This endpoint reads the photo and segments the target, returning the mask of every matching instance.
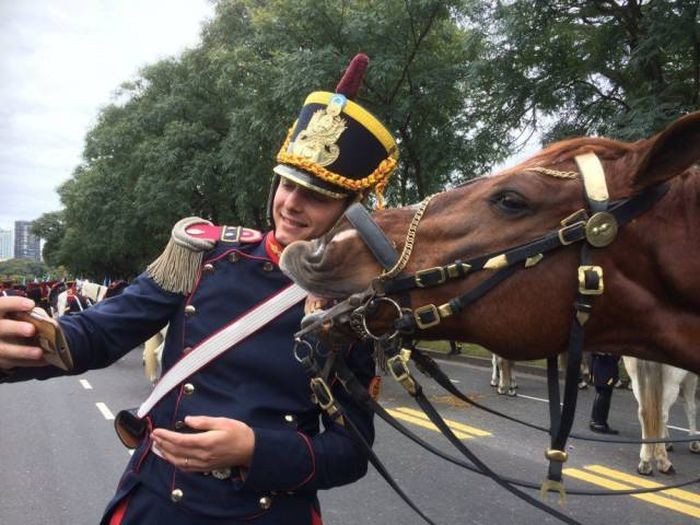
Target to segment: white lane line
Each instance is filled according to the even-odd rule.
[[[516,397],[534,400],[535,401],[543,402],[548,404],[549,402],[548,400],[540,398],[529,396],[518,393]]]
[[[80,383],[83,387],[84,389],[89,390],[93,389],[93,388],[89,382],[85,379],[79,379]]]
[[[106,404],[101,402],[97,402],[96,405],[99,410],[102,414],[106,420],[113,420],[116,418],[115,417]]]

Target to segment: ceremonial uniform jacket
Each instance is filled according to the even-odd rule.
[[[312,509],[317,508],[316,491],[353,482],[367,473],[366,454],[341,425],[322,414],[310,398],[309,378],[293,355],[293,333],[299,329],[304,307],[301,302],[209,363],[165,396],[149,413],[150,426],[186,432],[184,420],[188,414],[233,418],[247,423],[255,432],[255,449],[250,467],[243,475],[235,468],[205,474],[183,472],[154,453],[146,436],[131,458],[106,515],[139,484],[153,494],[157,504],[182,507],[181,523],[231,523],[305,525],[312,523]],[[75,363],[74,373],[108,366],[170,322],[162,361],[164,373],[207,337],[223,328],[258,304],[292,283],[279,269],[274,256],[259,239],[252,243],[222,242],[205,254],[193,292],[186,296],[165,291],[146,273],[137,278],[121,295],[103,301],[81,313],[60,319]],[[370,444],[373,439],[372,413],[352,403],[340,385],[334,384],[333,393]],[[366,386],[375,372],[371,353],[362,344],[346,349],[346,361]],[[17,369],[2,381],[48,378],[63,372],[53,367]]]

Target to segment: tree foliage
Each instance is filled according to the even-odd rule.
[[[33,281],[34,279],[41,280],[51,273],[49,268],[46,264],[29,259],[23,258],[15,258],[0,262],[0,280],[8,280],[18,284],[24,284],[24,282]]]
[[[685,113],[698,109],[700,100],[700,2],[696,0],[600,0],[572,1],[517,0],[508,2],[489,3],[490,8],[471,13],[471,21],[485,28],[484,77],[492,86],[494,95],[483,101],[487,110],[499,120],[510,114],[521,121],[521,128],[528,126],[542,132],[545,142],[569,136],[595,134],[631,140],[647,137]]]
[[[57,216],[42,217],[39,228],[47,237],[45,255],[53,264],[64,263],[75,273],[95,278],[133,276],[163,248],[174,222],[193,214],[219,223],[265,228],[265,205],[276,154],[308,93],[319,90],[332,91],[348,62],[357,51],[370,55],[370,66],[357,101],[378,116],[398,138],[401,162],[387,193],[390,205],[405,204],[485,172],[514,152],[528,133],[538,132],[547,140],[575,134],[596,133],[634,139],[649,135],[680,114],[697,108],[700,82],[698,0],[658,1],[560,1],[524,0],[489,2],[470,0],[339,0],[327,3],[314,0],[218,0],[215,17],[203,27],[200,44],[179,56],[144,67],[134,81],[124,83],[86,136],[82,162],[59,191],[65,209]]]
[[[43,259],[47,264],[56,266],[60,264],[62,257],[60,252],[61,248],[61,244],[65,234],[65,230],[64,211],[48,212],[32,222],[31,229],[33,234],[45,240],[42,250],[42,255]]]

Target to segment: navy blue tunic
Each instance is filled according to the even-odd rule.
[[[121,501],[136,493],[133,510],[128,508],[123,523],[138,523],[142,517],[133,516],[136,506],[149,506],[162,516],[173,516],[173,524],[239,523],[305,525],[312,523],[312,510],[318,507],[316,491],[353,482],[367,473],[367,458],[343,427],[323,415],[311,400],[309,379],[293,354],[293,333],[298,330],[304,309],[301,302],[182,382],[156,405],[150,414],[152,426],[180,431],[186,415],[202,415],[232,418],[246,422],[255,432],[255,448],[252,462],[244,478],[235,467],[227,478],[181,471],[152,452],[148,437],[136,449],[123,475],[115,497],[109,505],[103,523],[109,523],[109,516]],[[189,296],[166,292],[144,273],[119,296],[105,300],[81,313],[61,320],[75,364],[74,374],[110,365],[170,322],[163,355],[164,374],[184,354],[270,296],[292,284],[268,254],[262,241],[248,244],[221,243],[205,255],[196,286]],[[370,443],[374,436],[372,413],[355,405],[337,383],[332,391]],[[346,349],[347,362],[366,386],[375,370],[370,351],[364,344]],[[2,381],[17,381],[32,378],[44,379],[63,373],[54,367],[19,369]],[[176,490],[181,497],[172,497]]]

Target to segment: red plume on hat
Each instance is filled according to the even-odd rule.
[[[336,87],[335,92],[343,95],[352,100],[354,99],[361,85],[364,75],[369,63],[369,57],[361,52],[354,57],[348,66],[343,76]]]

